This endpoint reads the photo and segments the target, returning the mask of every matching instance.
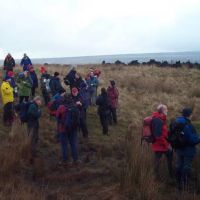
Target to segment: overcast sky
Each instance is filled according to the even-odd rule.
[[[0,0],[0,60],[9,52],[16,58],[20,58],[25,51],[31,57],[61,57],[93,55],[118,54],[153,52],[190,51],[200,51],[200,0]]]

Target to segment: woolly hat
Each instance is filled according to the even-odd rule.
[[[193,111],[191,108],[184,108],[182,112],[183,116],[186,117],[190,117]]]
[[[14,72],[13,71],[9,71],[7,74],[8,77],[14,77]]]
[[[41,66],[43,67],[40,67],[40,72],[43,74],[47,71],[45,67]]]
[[[60,73],[56,72],[54,74],[55,78],[57,76],[59,76],[59,74]]]

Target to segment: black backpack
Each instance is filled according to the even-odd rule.
[[[171,144],[172,148],[176,149],[180,149],[184,148],[188,146],[188,142],[183,131],[186,125],[187,125],[191,124],[187,121],[184,123],[180,123],[174,120],[170,123],[170,128],[169,135],[167,139],[170,144]]]

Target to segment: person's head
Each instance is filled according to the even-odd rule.
[[[78,89],[75,87],[73,87],[71,93],[72,91],[72,96],[76,97],[76,95],[77,97],[79,92]]]
[[[26,79],[29,75],[29,71],[24,71],[24,75]]]
[[[102,95],[106,95],[107,94],[107,90],[105,88],[101,88],[101,93]]]
[[[168,112],[167,106],[163,104],[160,104],[157,108],[158,113],[162,114],[167,116]]]
[[[59,75],[58,71],[57,73],[56,71],[54,74],[54,77],[58,77]]]
[[[32,66],[30,66],[29,69],[30,72],[34,72],[34,67]]]
[[[40,96],[37,96],[32,100],[39,106],[43,105],[42,104],[42,98]]]
[[[28,54],[24,53],[24,57],[27,57],[27,55]]]
[[[45,74],[47,71],[45,67],[41,66],[40,68],[40,72],[43,74]]]
[[[182,113],[183,117],[190,118],[191,118],[193,112],[192,108],[184,108],[182,111]]]
[[[90,71],[90,77],[94,77],[94,71]]]
[[[7,74],[8,77],[14,77],[14,72],[13,71],[9,71]]]
[[[115,81],[114,80],[110,80],[110,84],[113,88],[115,85]]]
[[[11,58],[12,57],[10,53],[9,54],[8,52],[7,57]]]

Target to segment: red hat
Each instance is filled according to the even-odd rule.
[[[75,87],[73,87],[72,90],[72,95],[75,95],[79,92],[77,88]]]
[[[14,72],[12,71],[10,71],[6,74],[10,77],[14,77]]]
[[[42,74],[46,72],[47,71],[45,67],[41,66],[43,67],[40,67],[40,71]]]

